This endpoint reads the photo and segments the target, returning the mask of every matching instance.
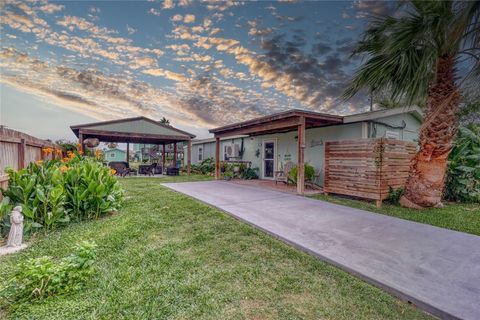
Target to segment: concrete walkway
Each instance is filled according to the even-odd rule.
[[[412,302],[421,308],[441,318],[451,319],[480,319],[480,237],[395,218],[316,200],[264,189],[221,181],[209,181],[207,182],[166,183],[165,186],[193,197],[218,208],[232,215],[350,272],[388,291],[401,298]]]

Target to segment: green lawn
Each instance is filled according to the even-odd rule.
[[[375,204],[371,202],[350,199],[329,195],[317,195],[312,198],[352,207],[379,213],[400,218],[463,232],[480,235],[480,204],[468,204],[448,203],[442,208],[434,208],[422,210],[407,209],[397,205],[391,205],[384,203],[382,208],[376,208]]]
[[[430,317],[412,306],[340,270],[285,244],[206,205],[161,186],[161,182],[205,179],[201,177],[153,178],[129,178],[121,180],[128,194],[124,207],[118,214],[95,221],[74,224],[45,236],[38,236],[27,250],[15,255],[0,258],[0,283],[6,280],[19,263],[29,258],[45,255],[64,257],[70,253],[73,245],[83,240],[93,240],[99,245],[95,276],[87,283],[84,289],[73,294],[17,306],[3,315],[12,319],[246,319],[426,319]]]

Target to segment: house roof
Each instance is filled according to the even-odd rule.
[[[173,127],[145,117],[136,117],[130,118],[76,125],[71,126],[71,129],[78,138],[81,133],[84,139],[91,138],[97,138],[101,141],[108,142],[129,142],[136,143],[167,144],[175,142],[190,140],[196,136],[189,133]]]
[[[343,117],[340,116],[296,109],[286,111],[277,113],[270,115],[257,118],[224,126],[209,130],[209,132],[213,133],[217,136],[248,135],[258,135],[263,134],[284,132],[292,130],[298,126],[301,118],[305,118],[305,124],[307,128],[312,127],[325,126],[343,123]]]
[[[229,137],[235,135],[261,135],[271,133],[279,133],[294,130],[298,126],[300,118],[304,118],[305,122],[306,128],[326,126],[365,121],[377,119],[405,113],[412,113],[417,119],[422,119],[423,115],[422,111],[417,107],[405,107],[403,108],[388,109],[368,112],[346,116],[333,115],[304,110],[294,109],[278,113],[228,125],[209,130],[209,132],[221,137]]]
[[[389,109],[379,110],[350,115],[344,117],[344,123],[348,123],[365,121],[378,119],[405,113],[410,113],[419,120],[423,120],[423,113],[421,109],[415,106],[411,106],[409,107],[404,107]]]

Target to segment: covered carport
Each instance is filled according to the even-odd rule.
[[[209,130],[215,136],[216,142],[216,148],[215,157],[216,161],[215,170],[215,176],[217,180],[220,179],[220,142],[221,138],[239,135],[244,135],[253,136],[287,132],[296,130],[298,133],[297,145],[298,153],[297,164],[298,168],[297,181],[297,193],[303,195],[305,190],[304,156],[305,142],[305,130],[309,128],[333,125],[343,123],[343,117],[334,115],[325,114],[309,111],[293,109],[291,110],[242,122],[232,124]]]
[[[78,138],[82,152],[85,147],[85,141],[88,139],[97,139],[101,142],[127,143],[127,162],[129,158],[129,143],[162,145],[162,170],[165,170],[165,163],[166,145],[173,144],[173,162],[176,163],[177,157],[177,144],[183,142],[187,142],[187,153],[186,157],[187,167],[187,173],[190,174],[191,160],[191,140],[196,136],[189,133],[173,127],[145,117],[136,117],[107,121],[76,125],[70,127],[74,133]]]

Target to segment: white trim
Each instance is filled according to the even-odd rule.
[[[411,107],[405,107],[390,109],[380,110],[369,112],[352,115],[348,115],[344,117],[343,123],[348,123],[366,121],[381,118],[392,116],[400,114],[411,113],[419,119],[423,119],[423,113],[420,108],[414,106]]]
[[[206,143],[211,143],[216,141],[216,139],[214,138],[205,138],[207,139],[192,140],[192,145],[196,145]],[[234,136],[221,137],[220,141],[232,140],[233,139],[245,138],[250,137],[247,135],[238,135]]]
[[[262,169],[261,176],[262,174],[262,179],[273,180],[275,177],[274,173],[277,169],[277,157],[278,149],[277,151],[278,146],[278,142],[276,138],[272,138],[270,139],[266,139],[262,140],[261,159],[261,165]],[[265,174],[265,157],[264,159],[265,144],[272,142],[274,143],[273,162],[274,160],[273,169],[273,176],[271,177],[266,177]],[[271,159],[266,159],[269,160]]]
[[[367,139],[368,137],[368,123],[366,122],[362,122],[362,139]]]

